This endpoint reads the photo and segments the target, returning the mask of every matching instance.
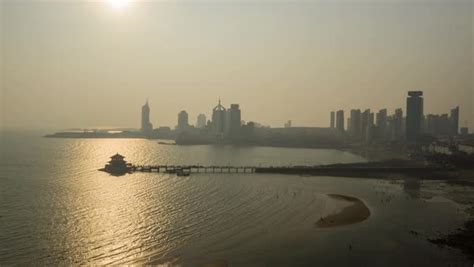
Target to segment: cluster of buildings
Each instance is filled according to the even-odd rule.
[[[376,141],[405,141],[409,145],[417,145],[423,135],[440,136],[455,136],[459,134],[459,107],[453,108],[449,114],[436,115],[432,114],[424,115],[423,102],[423,91],[409,91],[406,103],[406,116],[404,116],[402,108],[395,109],[394,113],[389,115],[387,109],[382,109],[374,113],[369,109],[362,110],[358,109],[354,109],[350,110],[349,117],[345,121],[345,115],[343,110],[334,111],[330,113],[330,128],[334,128],[346,133],[352,141],[370,143]],[[468,128],[461,128],[461,134],[467,134]]]
[[[393,141],[400,140],[404,137],[405,127],[405,120],[402,109],[396,109],[394,115],[388,115],[387,109],[382,109],[377,112],[372,112],[369,108],[362,111],[359,109],[352,109],[350,112],[350,116],[347,120],[347,127],[345,127],[344,115],[344,111],[340,110],[336,112],[331,112],[331,128],[335,128],[342,132],[346,132],[349,137],[354,141],[361,141],[369,143],[375,140],[388,141]]]
[[[401,107],[396,109],[393,114],[389,114],[386,108],[376,111],[356,109],[350,110],[346,119],[344,110],[330,112],[330,127],[292,127],[292,122],[288,121],[283,128],[277,128],[263,127],[255,122],[244,123],[241,118],[241,112],[239,104],[232,104],[227,108],[222,105],[220,100],[212,110],[212,116],[209,121],[203,113],[198,115],[195,125],[189,124],[189,115],[185,110],[178,112],[176,129],[168,127],[160,127],[155,130],[150,122],[150,109],[148,102],[142,107],[141,126],[141,133],[148,138],[159,138],[174,139],[178,142],[191,144],[223,142],[269,145],[294,146],[343,146],[349,144],[394,143],[405,144],[409,146],[417,146],[424,142],[426,136],[448,139],[459,134],[459,107],[453,108],[449,114],[436,115],[432,114],[424,115],[423,91],[409,91],[406,101],[406,115]],[[461,134],[467,135],[469,129],[461,127]]]
[[[205,114],[199,114],[197,117],[196,124],[192,126],[189,122],[189,115],[184,109],[178,113],[177,124],[175,128],[174,134],[187,133],[199,131],[201,133],[205,130],[214,137],[219,138],[231,137],[238,136],[241,132],[242,126],[244,126],[241,117],[241,112],[239,104],[231,104],[229,108],[224,107],[219,99],[218,104],[212,110],[212,119],[208,121]],[[167,133],[173,131],[168,127],[161,127],[157,129],[154,129],[150,121],[150,109],[147,101],[145,105],[142,107],[141,122],[141,132],[146,135],[150,136],[150,135]]]
[[[178,123],[176,127],[176,131],[181,132],[187,131],[191,131],[194,129],[206,129],[208,130],[217,136],[223,137],[237,135],[240,133],[241,128],[242,124],[241,117],[241,112],[238,104],[231,104],[229,108],[227,109],[222,105],[219,99],[218,105],[212,109],[212,120],[207,121],[205,114],[198,114],[195,126],[192,126],[189,122],[189,118],[188,113],[184,110],[178,113]]]

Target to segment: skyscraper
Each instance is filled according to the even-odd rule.
[[[204,128],[206,125],[206,116],[204,114],[200,114],[197,116],[196,127],[197,128]]]
[[[404,133],[403,128],[404,130],[403,123],[403,110],[400,108],[399,108],[395,110],[395,114],[393,116],[393,139],[398,140],[399,140],[403,138]]]
[[[361,110],[359,109],[352,109],[351,112],[350,117],[351,121],[350,126],[350,134],[352,137],[357,139],[361,137],[362,136],[361,133]]]
[[[409,91],[407,99],[407,106],[406,129],[406,138],[409,145],[416,145],[419,141],[421,134],[422,125],[423,117],[423,91]]]
[[[218,104],[213,110],[212,115],[212,128],[213,132],[220,134],[224,133],[226,110],[221,104],[220,98]]]
[[[330,114],[330,128],[335,128],[335,113],[333,110]]]
[[[458,135],[459,131],[459,106],[455,107],[456,108],[451,109],[450,118],[449,117],[451,129],[451,135]]]
[[[376,115],[376,123],[377,133],[377,137],[381,139],[387,139],[387,124],[388,114],[387,109],[381,109]]]
[[[189,128],[188,113],[184,110],[178,113],[178,123],[176,128],[179,130],[185,130]]]
[[[241,112],[238,104],[231,104],[230,108],[228,109],[226,113],[225,128],[225,133],[228,135],[234,136],[238,134],[240,130],[241,124]]]
[[[145,105],[143,107],[142,105],[141,120],[141,131],[148,134],[149,133],[153,130],[153,126],[150,121],[150,109],[148,104],[148,100],[147,100]]]
[[[336,113],[336,127],[339,131],[343,132],[344,130],[344,111],[342,110],[338,110]]]
[[[370,126],[371,128],[370,121],[371,117],[370,119],[371,114],[370,109],[366,109],[361,115],[361,135],[365,140],[367,136],[367,130]]]

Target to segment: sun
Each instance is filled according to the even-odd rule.
[[[133,0],[107,0],[108,3],[115,8],[124,8],[129,5],[132,1]]]

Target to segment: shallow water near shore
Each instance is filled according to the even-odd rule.
[[[287,175],[253,174],[193,174],[189,177],[178,177],[166,174],[138,173],[116,177],[98,171],[113,153],[120,152],[131,162],[141,164],[214,164],[275,166],[280,165],[309,165],[366,161],[358,155],[335,150],[217,146],[166,146],[150,140],[70,139],[47,139],[36,133],[5,133],[1,135],[0,188],[0,264],[162,264],[171,263],[187,266],[211,264],[237,266],[276,266],[353,265],[376,266],[469,264],[468,259],[457,250],[439,247],[428,242],[427,238],[457,229],[469,216],[465,211],[470,201],[459,201],[459,196],[474,194],[472,187],[445,183],[441,181],[410,179],[388,180],[332,177],[306,177]],[[331,198],[328,194],[346,195],[360,199],[370,210],[370,216],[360,222],[328,228],[313,227],[319,219],[348,207],[346,202]]]

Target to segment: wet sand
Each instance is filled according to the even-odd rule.
[[[328,194],[328,196],[332,198],[346,201],[352,203],[351,205],[344,208],[340,211],[322,218],[315,223],[315,227],[320,228],[326,228],[339,226],[352,224],[360,222],[365,220],[371,215],[370,211],[366,205],[362,201],[357,198],[349,196],[334,194]]]

